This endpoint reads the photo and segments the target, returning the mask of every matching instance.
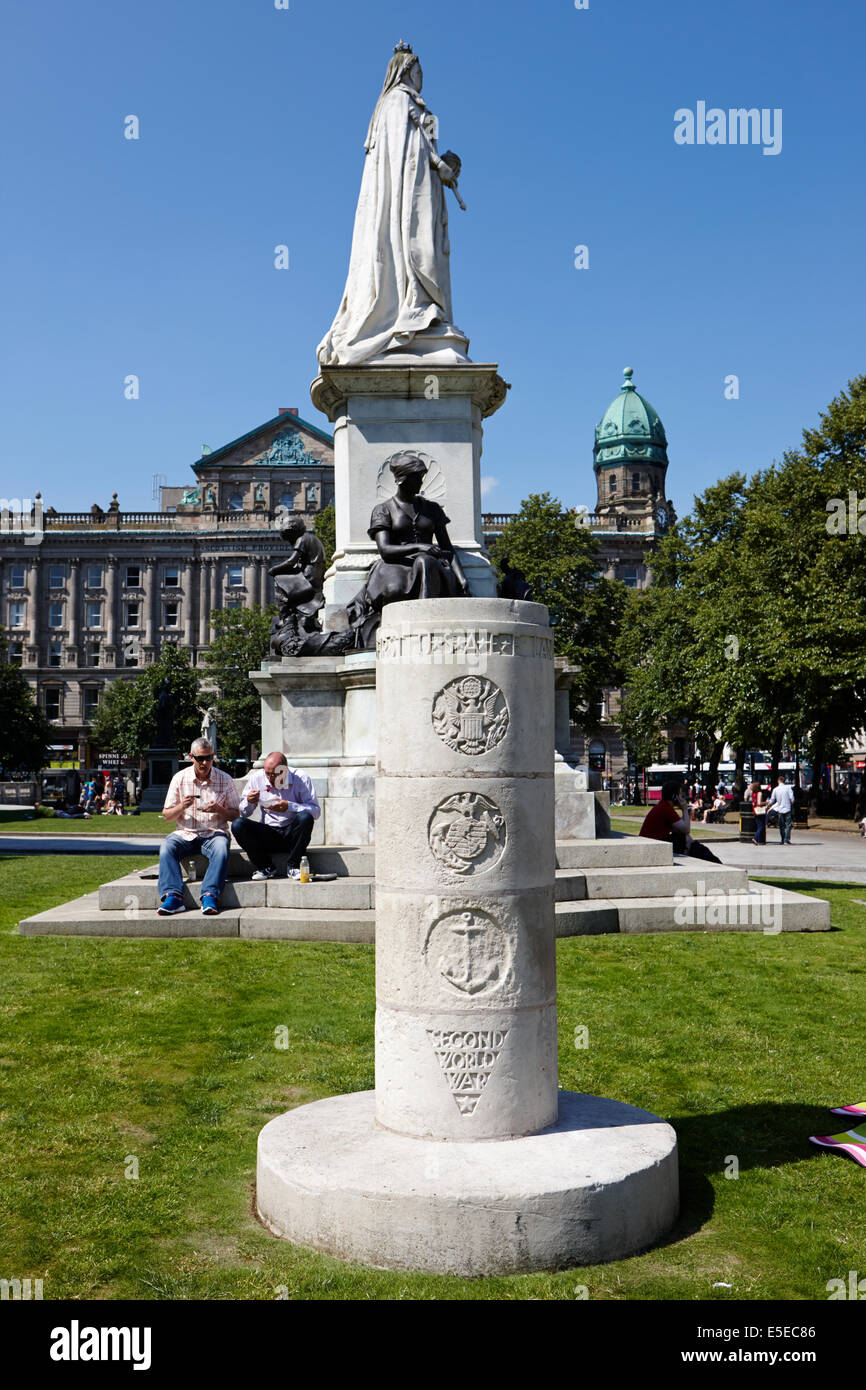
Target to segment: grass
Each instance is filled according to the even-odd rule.
[[[801,890],[830,899],[836,931],[811,935],[709,934],[571,939],[558,943],[560,1084],[644,1105],[674,1123],[680,1142],[682,1216],[666,1244],[625,1262],[558,1273],[470,1280],[359,1269],[272,1238],[253,1215],[256,1133],[272,1115],[315,1098],[373,1086],[374,951],[366,946],[277,942],[21,938],[14,931],[19,916],[91,889],[141,859],[44,857],[0,860],[0,969],[2,973],[2,1147],[0,1151],[0,1274],[44,1278],[45,1298],[272,1299],[280,1286],[303,1299],[572,1299],[581,1284],[593,1299],[826,1299],[826,1281],[864,1267],[862,1211],[866,1173],[850,1161],[812,1148],[806,1136],[837,1128],[827,1107],[864,1098],[866,1082],[859,1028],[866,1002],[861,886],[802,884]],[[589,1027],[589,1048],[578,1051],[572,1044],[578,1024]],[[273,1046],[279,1025],[289,1029],[288,1050]]]
[[[28,818],[19,809],[0,809],[0,834],[18,833],[35,834],[46,833],[52,836],[67,834],[91,834],[117,836],[125,836],[139,834],[152,834],[165,835],[168,831],[168,825],[159,812],[147,812],[134,816],[97,815],[87,819],[81,818],[67,819],[54,816]]]

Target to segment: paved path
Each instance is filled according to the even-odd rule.
[[[711,848],[725,865],[744,867],[752,874],[767,876],[780,876],[866,884],[866,840],[858,836],[828,832],[793,831],[791,846],[781,846],[778,836],[769,829],[767,845],[760,847],[741,841],[713,841]]]
[[[43,833],[38,833],[31,836],[17,834],[13,836],[0,834],[0,855],[9,855],[31,853],[110,854],[129,854],[140,853],[151,858],[158,853],[164,836],[160,835],[128,837],[90,834],[53,836]]]

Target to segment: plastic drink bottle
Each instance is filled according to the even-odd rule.
[[[299,869],[300,869],[300,881],[306,883],[311,882],[311,874],[309,860],[306,855],[301,858]]]

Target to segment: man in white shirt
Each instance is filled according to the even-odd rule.
[[[793,788],[787,784],[784,774],[779,774],[777,787],[773,791],[767,804],[767,812],[774,808],[778,814],[778,823],[781,843],[790,845],[794,806],[794,797]]]
[[[288,855],[287,877],[298,879],[300,861],[309,844],[314,822],[320,816],[320,807],[310,778],[304,773],[288,767],[286,756],[280,752],[272,752],[266,757],[262,768],[252,773],[246,785],[240,804],[240,816],[232,823],[232,834],[248,855],[255,868],[253,879],[269,879],[275,876],[272,858],[274,852]]]
[[[190,750],[191,766],[176,773],[170,783],[162,813],[164,820],[176,822],[177,829],[166,837],[160,850],[159,875],[160,917],[185,911],[180,860],[197,853],[203,853],[210,862],[202,885],[201,902],[203,915],[216,915],[227,872],[230,842],[226,826],[234,818],[239,808],[237,789],[228,774],[213,766],[214,747],[205,739],[199,738],[192,743]]]

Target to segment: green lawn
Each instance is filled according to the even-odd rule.
[[[88,818],[65,819],[54,816],[35,816],[31,819],[26,819],[26,814],[14,808],[1,808],[0,813],[0,834],[14,832],[60,834],[94,834],[111,836],[150,833],[165,835],[168,830],[168,825],[159,812],[147,812],[134,816],[99,815]]]
[[[866,1071],[858,1028],[866,1010],[865,908],[853,902],[863,887],[802,884],[802,889],[831,899],[836,931],[811,935],[679,935],[572,939],[558,944],[561,1084],[643,1105],[671,1120],[679,1134],[683,1208],[677,1229],[662,1247],[622,1263],[559,1273],[472,1281],[360,1269],[290,1246],[268,1234],[253,1217],[256,1135],[269,1117],[310,1099],[373,1086],[374,953],[372,947],[271,942],[20,938],[14,931],[18,917],[80,893],[141,863],[141,859],[44,857],[0,859],[0,960],[3,1018],[0,1165],[0,1267],[5,1277],[42,1277],[45,1298],[272,1298],[282,1285],[294,1299],[573,1299],[578,1286],[603,1299],[826,1299],[826,1281],[864,1267],[863,1210],[866,1170],[809,1146],[807,1135],[843,1127],[826,1108],[866,1097]],[[589,1049],[574,1050],[576,1026],[589,1027]],[[272,1045],[279,1024],[289,1027],[289,1050]]]
[[[649,807],[617,807],[611,808],[611,829],[616,832],[634,835],[638,835]],[[690,832],[694,838],[709,840],[727,838],[738,839],[739,823],[737,817],[729,815],[727,822],[724,827],[719,827],[719,831],[724,831],[724,835],[720,834],[711,827],[707,827],[700,823],[693,823]]]

